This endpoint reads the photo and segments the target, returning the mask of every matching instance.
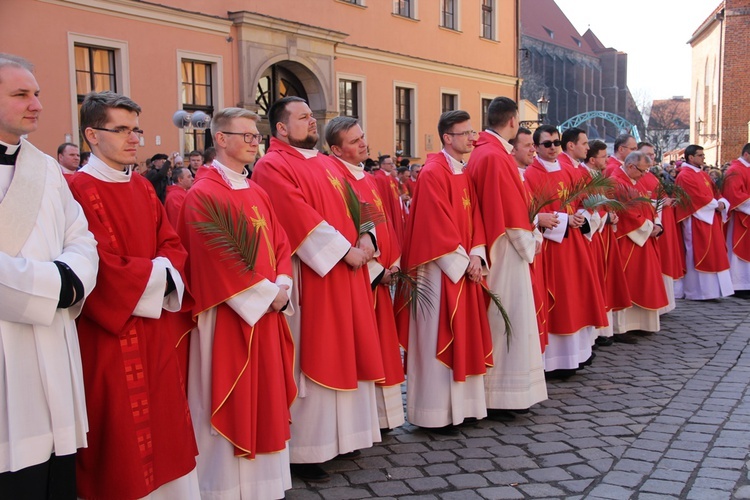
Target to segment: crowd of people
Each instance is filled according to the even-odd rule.
[[[589,141],[583,129],[520,128],[517,102],[504,96],[493,99],[487,110],[488,128],[476,134],[467,111],[445,111],[436,125],[443,149],[414,166],[387,155],[370,161],[364,130],[354,117],[335,117],[325,125],[326,155],[320,151],[317,121],[307,103],[297,96],[280,99],[269,108],[270,144],[259,160],[259,116],[242,108],[219,109],[211,119],[212,151],[190,153],[187,161],[158,153],[140,173],[135,167],[141,107],[128,97],[111,92],[88,93],[81,107],[81,132],[92,153],[83,167],[73,144],[62,144],[55,161],[23,138],[37,128],[41,104],[32,66],[21,58],[0,53],[0,286],[4,299],[0,306],[0,491],[12,498],[213,498],[283,498],[293,474],[311,483],[331,479],[322,464],[332,459],[352,459],[406,421],[431,433],[457,435],[461,424],[478,419],[511,421],[548,397],[546,379],[571,377],[594,361],[596,349],[640,342],[660,330],[660,315],[675,309],[675,297],[709,301],[750,287],[750,143],[717,186],[703,169],[703,148],[691,144],[676,176],[670,181],[653,175],[654,147],[625,134],[616,139],[612,157],[603,141]],[[408,378],[405,409],[400,390]]]

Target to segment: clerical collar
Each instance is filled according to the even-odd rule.
[[[333,155],[340,161],[345,165],[355,178],[357,180],[361,180],[365,175],[364,167],[362,163],[355,165],[344,160],[340,157]]]
[[[684,167],[686,166],[697,172],[701,172],[702,170],[701,168],[697,167],[686,162],[683,162],[682,166]]]
[[[513,148],[513,147],[508,141],[495,131],[489,128],[485,130],[489,135],[493,136],[500,141],[500,142],[503,146],[505,148],[506,152],[510,154]]]
[[[597,173],[598,172],[594,169],[588,166],[585,162],[581,162],[580,165],[581,166],[585,168],[589,173],[593,175]]]
[[[454,158],[443,149],[442,152],[447,159],[452,170],[455,175],[462,174],[465,166],[465,163]]]
[[[0,154],[3,154],[11,156],[16,154],[17,150],[21,147],[21,140],[18,144],[12,145],[7,143],[3,141],[0,141]]]
[[[231,189],[235,190],[246,189],[250,187],[249,181],[247,178],[248,173],[246,169],[241,173],[239,173],[225,166],[215,159],[210,167],[216,170]]]
[[[306,158],[304,159],[309,159],[317,156],[318,154],[318,150],[314,148],[312,149],[296,148],[298,147],[290,146],[292,147],[301,154]]]
[[[631,183],[632,185],[636,185],[637,181],[633,179],[628,175],[626,170],[624,164],[620,166],[620,168],[625,174],[628,179]]]
[[[107,165],[107,164],[92,153],[88,163],[78,171],[81,172],[86,173],[99,180],[110,183],[128,183],[132,178],[131,172],[132,168],[132,165],[128,165],[123,171],[117,170]]]
[[[559,162],[556,160],[553,162],[546,161],[539,157],[537,157],[538,160],[546,170],[547,172],[551,172],[560,171],[561,169]]]
[[[738,159],[744,166],[749,167],[750,167],[750,163],[745,160],[744,158],[740,157]]]
[[[576,168],[583,162],[581,162],[565,152],[562,152],[562,154],[566,155],[570,160],[574,168]]]

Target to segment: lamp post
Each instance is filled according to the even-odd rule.
[[[185,129],[189,132],[193,130],[204,130],[209,129],[211,121],[211,117],[202,111],[196,111],[191,114],[183,110],[178,110],[173,114],[172,121],[175,126],[180,129]],[[210,132],[206,136],[206,148],[213,144],[208,144],[208,140],[210,139]]]
[[[538,118],[535,120],[524,120],[519,122],[519,125],[522,127],[531,129],[536,128],[544,123],[545,120],[548,113],[548,109],[550,100],[546,98],[544,94],[537,100],[537,112]]]

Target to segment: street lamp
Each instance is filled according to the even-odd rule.
[[[543,124],[547,116],[550,100],[546,98],[544,94],[537,100],[537,112],[538,118],[535,120],[525,120],[519,122],[519,126],[530,129],[535,128]]]

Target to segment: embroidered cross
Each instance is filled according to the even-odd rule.
[[[383,205],[383,203],[376,190],[373,189],[372,192],[374,198],[374,202],[378,210],[382,213],[384,212]]]
[[[276,261],[274,251],[268,233],[268,225],[264,216],[260,214],[258,207],[254,205],[252,209],[256,217],[249,217],[250,220],[256,232],[260,231],[262,234],[266,244],[270,263],[275,272],[276,268]]]

